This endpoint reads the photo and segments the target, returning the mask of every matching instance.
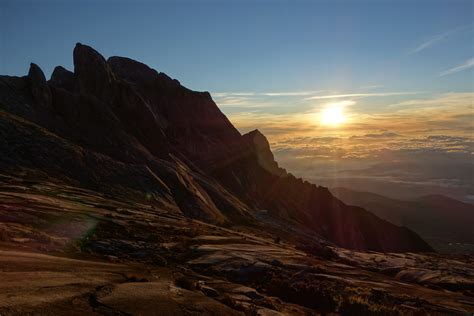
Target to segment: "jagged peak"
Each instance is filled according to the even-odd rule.
[[[158,71],[141,62],[134,60],[130,58],[118,56],[112,56],[107,59],[107,63],[115,74],[121,78],[134,83],[143,83],[149,81],[157,80],[158,76]]]
[[[244,138],[247,139],[251,140],[254,145],[260,150],[267,150],[271,152],[270,149],[270,145],[266,136],[257,129],[255,129],[243,135]]]
[[[113,56],[107,59],[107,63],[113,72],[120,78],[132,83],[139,84],[145,84],[154,82],[167,87],[177,87],[181,86],[179,81],[170,77],[166,74],[158,71],[139,61],[130,58],[118,56]]]
[[[281,176],[286,174],[286,170],[279,167],[277,162],[275,160],[268,140],[263,133],[256,129],[247,133],[242,136],[244,140],[250,141],[250,145],[257,156],[259,163],[262,167],[274,174]]]
[[[246,134],[253,135],[260,135],[264,137],[265,137],[263,133],[261,133],[259,129],[255,129],[251,131]]]
[[[50,78],[49,83],[53,86],[57,87],[62,88],[69,91],[73,89],[74,83],[74,73],[61,66],[56,66],[53,71]]]
[[[40,67],[36,64],[34,63],[30,63],[30,69],[29,67],[28,78],[31,80],[29,81],[40,82],[42,83],[47,81],[46,80],[44,73]]]
[[[114,79],[113,73],[108,66],[104,57],[94,49],[89,46],[77,43],[73,51],[74,71],[77,80],[76,83],[76,89],[87,94],[92,94],[100,97]]]
[[[63,73],[68,73],[73,74],[73,72],[60,65],[59,65],[55,67],[51,75],[50,81],[56,73],[56,75]]]
[[[120,56],[112,56],[107,59],[107,63],[115,63],[128,64],[132,65],[137,68],[148,69],[146,70],[151,71],[155,73],[159,73],[156,70],[150,67],[146,64],[144,63],[128,57]]]
[[[52,100],[51,92],[46,80],[45,76],[43,72],[39,66],[34,63],[31,63],[27,77],[30,91],[35,101],[41,106],[46,108],[50,108]]]
[[[73,51],[74,64],[76,67],[76,63],[83,62],[105,64],[106,62],[105,58],[98,52],[93,48],[87,45],[82,44],[78,42],[78,44],[77,42]]]

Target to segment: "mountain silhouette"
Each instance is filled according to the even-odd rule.
[[[91,47],[78,43],[74,49],[74,72],[56,66],[49,81],[37,65],[31,64],[28,75],[23,77],[0,76],[0,169],[6,174],[20,174],[28,178],[78,186],[120,198],[146,203],[210,223],[222,225],[264,225],[257,215],[264,211],[272,218],[312,234],[331,245],[353,249],[389,252],[417,252],[432,251],[431,247],[414,232],[407,228],[394,225],[359,207],[347,205],[332,195],[328,189],[299,179],[277,165],[265,136],[257,130],[242,136],[219,109],[208,92],[197,92],[186,88],[178,81],[141,63],[125,57],[111,57],[107,60]]]
[[[474,227],[474,206],[442,195],[429,195],[409,200],[402,200],[389,198],[384,196],[368,192],[362,192],[344,188],[334,188],[330,191],[340,199],[347,203],[360,206],[372,212],[378,216],[395,224],[405,226],[416,231],[431,245],[437,250],[444,252],[459,252],[474,251],[474,236],[472,233],[472,227]]]

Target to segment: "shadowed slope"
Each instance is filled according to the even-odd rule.
[[[444,196],[438,195],[424,196],[416,199],[408,200],[400,200],[388,198],[380,195],[368,192],[361,192],[343,188],[335,188],[330,190],[339,198],[347,203],[363,207],[380,217],[398,225],[403,225],[415,230],[426,240],[438,250],[446,252],[474,252],[474,235],[471,231],[474,226],[474,206],[470,204],[464,203]]]

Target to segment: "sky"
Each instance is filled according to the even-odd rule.
[[[191,89],[211,92],[215,102],[242,133],[258,128],[268,137],[276,157],[282,166],[311,181],[331,186],[345,185],[373,190],[385,187],[384,194],[393,190],[422,193],[441,192],[463,199],[474,198],[473,138],[474,62],[474,1],[451,0],[375,1],[115,1],[45,1],[0,0],[0,74],[26,75],[30,62],[38,63],[48,77],[57,64],[72,70],[72,50],[76,42],[90,45],[107,57],[118,55],[133,58],[169,75]]]

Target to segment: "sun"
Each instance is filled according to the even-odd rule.
[[[346,121],[346,118],[344,113],[344,109],[342,106],[334,104],[335,105],[330,105],[321,111],[321,123],[324,125],[334,126],[338,126],[342,124]]]

